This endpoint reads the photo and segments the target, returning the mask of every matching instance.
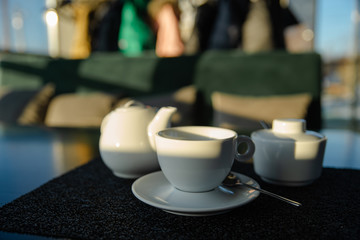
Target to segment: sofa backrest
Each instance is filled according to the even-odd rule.
[[[49,82],[54,82],[59,93],[70,92],[86,92],[101,91],[118,93],[119,92],[125,92],[129,95],[134,96],[141,96],[162,93],[178,89],[180,87],[192,84],[195,67],[198,57],[194,56],[174,58],[159,58],[152,54],[146,55],[139,57],[126,57],[118,53],[97,53],[86,59],[75,60],[67,59],[55,59],[44,56],[27,55],[19,54],[0,54],[0,86],[5,86],[11,88],[21,88],[32,89],[40,87]]]

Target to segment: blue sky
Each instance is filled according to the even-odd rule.
[[[46,26],[43,20],[43,14],[45,10],[45,0],[7,0],[8,4],[8,9],[7,13],[9,18],[13,17],[15,12],[19,12],[23,15],[24,21],[24,26],[25,44],[26,49],[31,52],[44,54],[47,53],[47,37]],[[0,34],[4,33],[3,32],[3,13],[4,12],[0,11]],[[16,35],[16,31],[10,31],[10,41],[15,42]],[[0,46],[5,43],[3,37],[0,37]],[[12,46],[12,50],[16,47]]]
[[[351,53],[355,43],[354,40],[355,23],[352,19],[353,12],[355,9],[356,0],[317,0],[317,14],[315,30],[316,35],[315,38],[315,48],[325,57],[335,57],[352,54]]]
[[[322,54],[325,58],[347,56],[351,53],[354,45],[354,31],[355,27],[352,18],[352,12],[355,8],[355,2],[359,0],[317,0],[316,16],[315,23],[315,50]],[[6,13],[11,17],[14,12],[21,12],[24,19],[24,32],[19,34],[25,34],[25,42],[27,51],[43,54],[47,52],[47,42],[46,27],[43,20],[43,15],[45,8],[45,0],[7,0],[9,11]],[[0,46],[3,46],[4,42],[4,38],[1,36],[3,32],[3,12],[0,10]],[[15,40],[16,36],[15,31],[11,31],[10,38],[10,42],[16,42]],[[291,1],[304,1],[300,4],[304,4],[310,1],[296,0]],[[14,43],[11,49],[14,50]]]

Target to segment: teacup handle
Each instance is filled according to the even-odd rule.
[[[239,161],[246,161],[250,159],[253,155],[255,151],[255,145],[253,141],[252,141],[250,137],[243,135],[241,135],[237,137],[235,147],[235,159]],[[245,143],[246,143],[247,147],[247,148],[246,152],[242,154],[238,152],[238,148],[240,144]]]

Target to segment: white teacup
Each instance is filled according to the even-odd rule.
[[[324,154],[327,138],[323,135],[319,133],[311,131],[306,131],[306,121],[302,119],[275,119],[273,122],[273,128],[259,130],[252,133],[251,137],[256,146],[256,150],[254,154],[254,170],[264,181],[278,185],[295,186],[303,186],[311,183],[321,175]]]
[[[191,126],[168,128],[157,133],[155,137],[158,160],[161,168],[168,181],[175,187],[180,190],[188,192],[202,192],[209,191],[220,185],[230,171],[234,161],[234,158],[240,161],[245,161],[251,158],[255,150],[255,145],[249,137],[245,136],[238,136],[236,132],[228,129],[213,127]],[[246,152],[242,154],[238,152],[238,146],[243,143],[247,144],[247,148]]]

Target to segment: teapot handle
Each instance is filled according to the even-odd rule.
[[[138,101],[134,100],[130,100],[124,104],[123,107],[127,108],[133,106],[139,106],[144,107],[146,106],[142,103]]]

